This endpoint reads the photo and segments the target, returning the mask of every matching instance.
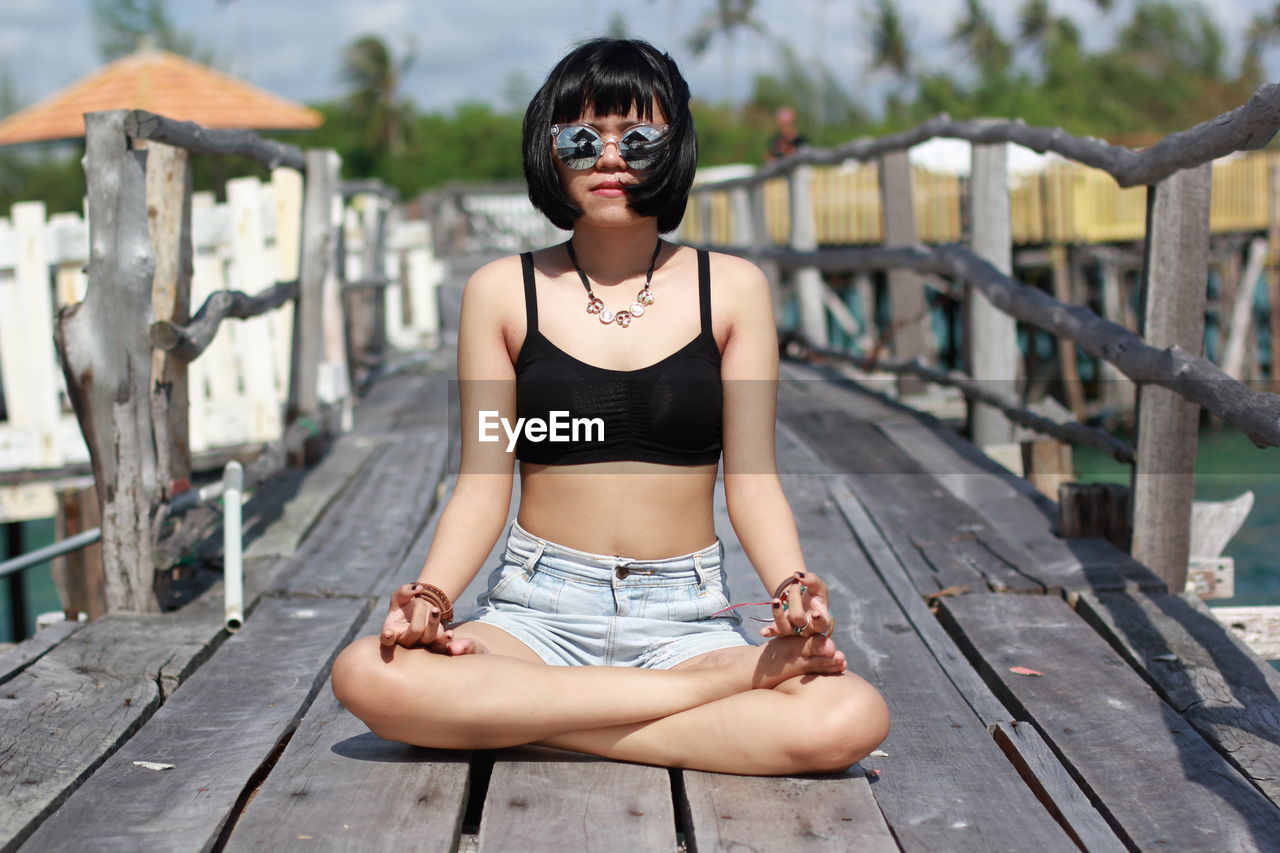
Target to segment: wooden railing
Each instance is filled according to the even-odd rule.
[[[1012,173],[1010,177],[1011,233],[1014,245],[1106,243],[1141,240],[1145,234],[1146,186],[1123,188],[1104,170],[1069,161],[1054,161],[1035,172]],[[883,236],[877,165],[854,163],[840,166],[814,166],[811,190],[818,245],[828,246],[879,244]],[[1215,162],[1209,231],[1214,234],[1266,231],[1270,222],[1270,173],[1280,165],[1280,155],[1272,151],[1258,151]],[[911,175],[916,233],[922,243],[958,242],[964,239],[968,179],[913,163]],[[734,228],[734,210],[727,191],[705,195],[706,210],[694,211],[682,228],[682,235],[693,243],[730,243]],[[789,183],[784,175],[765,180],[763,194],[767,240],[785,245],[790,233]]]
[[[440,255],[479,254],[494,252],[513,252],[540,247],[564,238],[566,233],[556,228],[531,205],[525,186],[521,184],[492,184],[472,186],[452,186],[426,193],[419,200],[424,218],[429,221],[436,240],[436,250]]]
[[[698,242],[753,257],[777,286],[785,279],[798,300],[802,337],[814,348],[828,347],[828,314],[845,323],[822,274],[887,272],[891,322],[887,351],[903,366],[902,392],[917,390],[934,355],[922,280],[952,279],[967,286],[967,371],[972,384],[1007,391],[1018,380],[1017,320],[1047,331],[1110,365],[1139,386],[1138,435],[1134,474],[1133,553],[1179,591],[1185,586],[1198,418],[1201,407],[1242,430],[1260,447],[1280,445],[1280,396],[1256,391],[1202,357],[1211,205],[1212,160],[1235,152],[1263,147],[1280,127],[1280,84],[1264,86],[1240,108],[1138,152],[1053,128],[1033,128],[1016,121],[934,119],[913,130],[878,139],[864,139],[830,150],[812,149],[764,167],[751,176],[696,186],[683,236],[698,235]],[[1107,171],[1121,187],[1147,185],[1142,334],[1011,279],[1014,216],[1009,189],[1006,145],[1011,141]],[[907,148],[939,135],[972,142],[968,245],[922,246]],[[813,168],[852,160],[875,163],[881,211],[881,248],[819,248]],[[998,408],[975,402],[971,407],[972,438],[983,447],[1008,446],[1013,428]],[[768,204],[769,182],[786,179],[789,208],[788,246],[772,246]],[[716,227],[715,208],[728,212],[729,229]],[[872,306],[864,306],[863,317],[875,316]]]
[[[190,365],[225,341],[227,319],[253,320],[275,328],[275,337],[233,340],[244,367],[238,378],[211,373],[203,381],[262,385],[249,420],[263,424],[248,433],[250,442],[274,421],[277,439],[247,466],[248,484],[260,482],[292,460],[302,459],[328,434],[351,426],[352,388],[383,354],[387,327],[388,237],[393,199],[379,186],[344,187],[339,178],[339,159],[333,151],[304,151],[242,131],[216,131],[139,111],[113,111],[86,115],[86,165],[90,241],[87,284],[81,301],[61,309],[55,333],[67,390],[88,449],[99,503],[106,609],[142,612],[158,610],[168,567],[211,529],[214,513],[189,513],[191,461],[189,419],[217,416],[189,406]],[[238,154],[275,170],[275,181],[296,192],[277,194],[276,241],[280,279],[260,281],[263,265],[233,264],[229,287],[197,294],[204,304],[191,314],[193,268],[197,263],[224,264],[222,257],[198,258],[193,240],[190,154]],[[231,201],[240,214],[230,227],[249,255],[262,251],[260,209],[256,199]],[[225,281],[220,275],[204,275],[204,281]],[[273,397],[272,385],[288,391]]]

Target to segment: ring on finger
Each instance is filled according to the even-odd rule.
[[[806,623],[802,626],[792,628],[795,635],[802,635],[807,630],[812,627],[812,618],[807,616]]]

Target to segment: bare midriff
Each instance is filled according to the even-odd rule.
[[[556,466],[520,463],[521,489],[517,521],[528,533],[561,545],[590,553],[623,556],[643,560],[663,559],[695,552],[715,542],[713,502],[717,465],[682,466],[635,462],[607,462]]]

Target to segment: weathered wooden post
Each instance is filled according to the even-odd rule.
[[[771,243],[763,182],[754,179],[748,191],[753,248],[757,253]],[[785,302],[781,286],[781,272],[778,264],[758,253],[755,260],[764,273],[769,283],[775,319],[781,318]]]
[[[1230,323],[1222,358],[1222,369],[1234,378],[1245,380],[1249,379],[1246,368],[1249,342],[1255,339],[1253,331],[1253,308],[1255,300],[1255,290],[1260,279],[1267,252],[1266,239],[1256,236],[1250,243],[1246,264],[1235,290],[1233,303],[1230,307]]]
[[[870,274],[863,272],[855,274],[853,286],[863,323],[861,332],[858,337],[857,344],[859,350],[864,353],[870,353],[875,344],[876,334],[876,312],[875,289]]]
[[[932,350],[930,343],[928,306],[918,274],[905,270],[890,270],[887,274],[891,320],[891,345],[893,354],[902,361],[916,358],[931,360]],[[884,154],[879,160],[879,180],[883,222],[883,244],[890,248],[916,245],[917,241],[910,165],[907,151],[901,150]],[[904,375],[898,379],[899,393],[905,395],[922,392],[926,386],[924,381]]]
[[[1012,274],[1012,244],[1007,164],[1007,144],[972,145],[971,193],[970,198],[971,243],[974,252],[1007,276]],[[1017,381],[1020,354],[1017,343],[1015,318],[994,307],[979,289],[966,284],[965,298],[969,370],[973,378],[997,392],[1013,398]],[[998,409],[974,402],[969,408],[970,432],[973,442],[1011,470],[1020,473],[1022,468],[1020,448],[1014,441],[1014,426]]]
[[[186,149],[157,142],[146,142],[146,199],[150,238],[155,256],[155,273],[152,286],[152,307],[154,320],[185,326],[190,317],[190,298],[193,263],[191,204],[192,177],[189,153]],[[189,485],[191,470],[188,423],[187,361],[173,353],[158,348],[152,351],[152,420],[156,432],[157,478],[165,501]]]
[[[154,590],[153,537],[162,504],[151,412],[152,349],[149,336],[152,290],[156,267],[147,220],[144,154],[130,150],[124,128],[126,111],[107,111],[86,115],[86,169],[90,231],[89,286],[84,300],[61,311],[56,335],[67,385],[89,451],[101,510],[103,559],[107,604],[110,611],[154,612],[160,610]]]
[[[736,185],[729,190],[732,228],[732,245],[742,249],[751,250],[755,248],[754,223],[750,206],[750,193],[745,185]]]
[[[54,560],[52,564],[52,574],[63,604],[66,618],[74,621],[82,611],[92,621],[106,613],[106,607],[101,544],[96,543]],[[85,487],[74,487],[57,492],[58,510],[56,536],[61,540],[100,526],[99,505],[96,490],[90,485]]]
[[[1153,347],[1179,347],[1195,355],[1202,354],[1208,265],[1209,215],[1212,177],[1211,164],[1206,164],[1178,172],[1148,189],[1148,215],[1142,297],[1143,339]],[[1133,479],[1134,510],[1133,555],[1164,579],[1172,592],[1181,593],[1186,584],[1199,408],[1170,389],[1142,384],[1138,390],[1138,447]]]
[[[800,326],[802,332],[811,345],[821,348],[829,347],[823,282],[820,271],[816,267],[804,266],[795,271],[793,280],[800,311]],[[813,252],[818,246],[816,227],[812,198],[812,168],[801,163],[791,171],[789,189],[791,224],[790,248],[798,252]]]
[[[1124,288],[1118,260],[1109,251],[1099,256],[1102,287],[1104,317],[1127,328]],[[1133,382],[1109,361],[1100,361],[1102,380],[1100,400],[1104,406],[1127,411],[1132,407],[1135,393]]]
[[[370,357],[379,364],[384,360],[387,340],[386,333],[386,302],[387,272],[385,260],[387,242],[386,235],[388,224],[389,203],[383,194],[378,194],[369,199],[370,203],[363,212],[365,244],[362,256],[362,276],[371,289],[368,298],[371,328],[367,329]]]
[[[335,209],[341,205],[338,183],[339,158],[335,152],[327,150],[307,151],[303,211],[302,252],[294,326],[291,374],[287,420],[292,421],[301,417],[315,418],[319,412],[320,371],[325,354],[325,332],[324,313],[326,280],[334,273],[338,224],[335,220]]]
[[[703,189],[695,195],[695,201],[698,220],[699,240],[704,245],[711,245],[714,241],[713,230],[712,197],[710,191]]]
[[[1273,393],[1280,393],[1280,165],[1273,162],[1269,169],[1268,178],[1268,226],[1267,237],[1268,249],[1267,268],[1270,315],[1271,366],[1270,389]]]
[[[1063,384],[1068,398],[1067,403],[1076,419],[1082,421],[1086,417],[1084,390],[1080,379],[1075,341],[1059,336],[1056,343]],[[1054,244],[1049,249],[1054,295],[1055,299],[1065,304],[1075,303],[1073,283],[1075,279],[1071,255],[1068,245]]]

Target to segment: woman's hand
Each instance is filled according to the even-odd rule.
[[[450,654],[448,644],[453,638],[452,630],[441,630],[439,609],[430,602],[415,596],[417,584],[406,584],[399,587],[392,593],[390,607],[380,635],[380,642],[383,647],[399,645],[409,648],[425,647],[435,653]]]
[[[793,578],[783,582],[786,589],[772,600],[774,624],[761,629],[761,636],[768,638],[786,636],[811,636],[815,634],[829,634],[834,624],[828,608],[828,588],[823,580],[811,572],[796,572]],[[787,606],[783,607],[784,600]]]

